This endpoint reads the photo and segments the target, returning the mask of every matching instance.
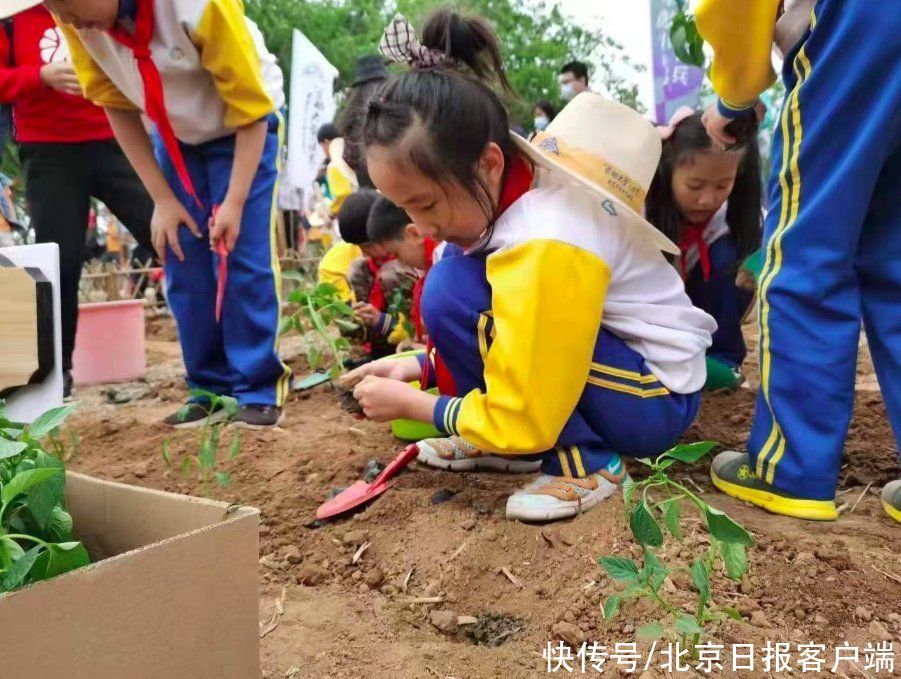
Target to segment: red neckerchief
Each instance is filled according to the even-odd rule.
[[[388,260],[383,260],[377,263],[370,256],[367,260],[368,267],[373,277],[373,284],[370,293],[370,304],[380,311],[385,312],[387,308],[387,303],[378,275],[382,264]]]
[[[709,253],[709,248],[704,237],[704,233],[710,221],[710,220],[702,224],[684,224],[680,243],[681,259],[681,272],[683,280],[687,280],[687,254],[694,245],[698,248],[699,260],[704,281],[709,281],[711,267]]]
[[[498,204],[497,217],[501,215],[514,203],[531,189],[534,178],[532,167],[523,157],[518,155],[513,161],[501,191]],[[456,395],[456,386],[450,373],[437,351],[434,351],[434,359],[436,379],[440,394],[452,396]],[[433,354],[434,346],[429,338],[426,350],[426,359],[424,363],[420,380],[421,388],[425,390],[429,382],[431,371],[430,358]]]
[[[107,31],[114,39],[131,50],[137,63],[145,95],[145,112],[157,128],[176,171],[186,192],[202,207],[192,182],[166,110],[163,87],[160,73],[153,61],[150,47],[154,28],[154,0],[137,0],[137,11],[135,21],[135,30],[133,35],[117,26]]]
[[[425,267],[423,275],[417,279],[414,285],[412,294],[411,319],[415,329],[416,341],[421,342],[424,336],[424,330],[421,317],[421,299],[426,276],[432,267],[434,252],[438,244],[433,240],[429,238],[424,238],[424,243]]]

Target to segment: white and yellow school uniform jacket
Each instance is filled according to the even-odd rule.
[[[151,44],[152,58],[161,75],[167,112],[176,137],[187,144],[200,144],[234,134],[235,130],[264,118],[284,106],[283,77],[274,57],[267,50],[261,32],[244,14],[241,0],[155,0],[155,29]],[[92,29],[80,30],[63,26],[77,75],[87,98],[101,107],[145,111],[144,91],[137,63],[130,50],[104,31]]]
[[[680,276],[660,251],[623,224],[624,217],[607,211],[596,196],[569,184],[556,184],[547,176],[506,210],[497,222],[487,247],[486,275],[492,291],[492,310],[497,338],[485,356],[485,393],[474,391],[459,399],[442,399],[437,408],[454,408],[456,433],[482,450],[528,453],[552,448],[585,388],[600,327],[604,326],[644,358],[649,369],[669,391],[686,395],[702,389],[706,378],[705,354],[717,325],[712,317],[691,304]],[[446,414],[435,412],[436,422]]]

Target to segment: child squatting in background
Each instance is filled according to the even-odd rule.
[[[385,55],[410,63],[413,69],[390,79],[370,105],[364,131],[370,177],[381,192],[404,210],[424,235],[462,247],[467,255],[445,258],[431,269],[422,295],[423,316],[437,353],[452,374],[456,394],[431,395],[407,386],[421,374],[417,358],[376,361],[346,376],[367,416],[380,422],[403,417],[433,424],[450,438],[421,442],[419,461],[449,469],[512,468],[539,464],[543,475],[507,500],[508,519],[549,520],[576,515],[612,495],[627,477],[620,455],[647,457],[671,447],[695,419],[706,374],[704,355],[716,325],[711,317],[691,305],[679,276],[659,249],[678,250],[640,216],[641,202],[659,161],[661,141],[651,125],[634,111],[587,92],[576,98],[532,145],[511,136],[506,110],[491,85],[497,82],[508,89],[497,39],[486,23],[443,8],[426,19],[421,42],[405,19],[397,16],[381,41]],[[576,151],[591,177],[564,169]],[[622,183],[606,183],[604,167],[620,169]]]
[[[460,255],[463,251],[458,247],[446,242],[437,242],[423,234],[417,226],[412,223],[406,212],[384,197],[380,197],[373,206],[367,225],[367,232],[370,242],[382,246],[401,263],[413,269],[418,273],[412,292],[411,319],[415,335],[413,339],[416,344],[424,342],[426,334],[421,315],[421,301],[425,280],[431,268],[445,257]]]
[[[45,3],[61,24],[85,97],[105,109],[117,139],[154,202],[151,235],[167,275],[168,299],[176,320],[190,387],[237,398],[240,408],[234,424],[245,427],[272,427],[280,423],[292,371],[279,359],[280,281],[274,202],[278,172],[284,98],[282,74],[256,26],[244,16],[242,5],[234,0],[49,0]],[[165,419],[172,427],[200,426],[207,417],[206,407],[193,401],[189,408]],[[220,323],[216,316],[220,248],[227,250],[227,281]],[[142,120],[145,113],[157,129],[151,141]]]
[[[678,245],[681,253],[674,264],[685,282],[687,292],[693,304],[713,316],[718,326],[707,354],[707,387],[712,389],[736,386],[742,381],[740,368],[747,352],[741,329],[741,320],[751,303],[754,293],[735,284],[740,263],[759,246],[761,237],[761,184],[759,151],[754,138],[738,149],[726,151],[713,144],[704,127],[700,113],[684,107],[678,111],[668,125],[658,128],[663,140],[662,156],[648,195],[646,210],[647,219]]]

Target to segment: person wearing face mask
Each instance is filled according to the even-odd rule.
[[[561,98],[565,101],[571,101],[576,95],[589,90],[588,83],[588,69],[585,63],[578,61],[571,61],[562,67],[559,78]]]
[[[534,133],[536,134],[545,130],[556,115],[555,107],[547,100],[537,101],[534,107]]]

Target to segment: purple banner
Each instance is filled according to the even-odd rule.
[[[677,11],[676,0],[651,0],[652,56],[655,99],[655,116],[658,123],[664,124],[668,122],[675,111],[682,106],[697,108],[699,103],[700,88],[704,75],[702,69],[685,64],[676,57],[671,44],[669,33],[673,18]]]

